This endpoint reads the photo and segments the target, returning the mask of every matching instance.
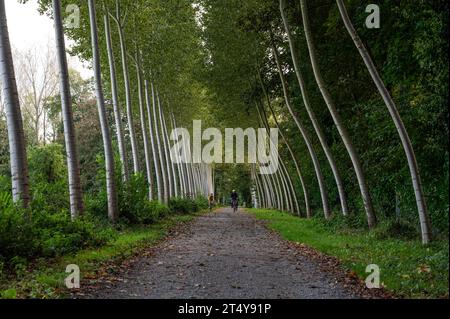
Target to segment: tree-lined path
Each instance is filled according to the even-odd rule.
[[[338,283],[332,275],[320,271],[316,263],[292,250],[286,242],[270,232],[251,215],[241,210],[234,214],[229,207],[199,217],[177,235],[161,244],[151,256],[142,258],[125,274],[119,275],[119,282],[101,284],[99,290],[78,297],[113,298],[316,298],[358,298],[355,294]]]
[[[448,297],[449,193],[448,128],[448,1],[384,1],[371,5],[349,0],[14,0],[0,0],[0,298],[67,297],[78,284],[66,285],[66,265],[77,265],[84,279],[92,278],[108,263],[135,264],[128,259],[143,249],[153,255],[141,258],[118,285],[91,290],[99,297],[199,297],[347,298],[366,293],[361,283],[370,268],[379,269],[375,285],[397,295],[417,298]],[[40,30],[40,24],[24,16],[26,7],[46,18],[52,35],[45,48],[35,44],[24,50],[14,44],[33,39],[32,33],[19,37],[17,30]],[[234,215],[227,209],[199,217],[211,204],[229,206],[231,190],[237,191],[239,205],[270,224],[280,238],[243,211]],[[184,224],[180,233],[155,248],[169,230]],[[85,78],[74,57],[91,70]],[[358,285],[347,289],[345,278],[354,278]],[[351,276],[339,270],[345,264]]]

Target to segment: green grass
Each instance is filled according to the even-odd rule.
[[[449,251],[448,240],[438,240],[427,246],[423,246],[418,240],[382,239],[377,239],[372,232],[351,231],[347,229],[333,230],[324,226],[323,221],[312,219],[302,219],[292,215],[275,211],[250,209],[249,211],[259,219],[268,221],[268,227],[280,233],[283,238],[290,241],[302,243],[328,255],[337,257],[347,269],[354,271],[362,278],[366,278],[368,274],[365,273],[366,266],[370,264],[377,264],[380,268],[380,280],[387,290],[399,296],[409,298],[448,298],[449,282]]]
[[[0,298],[61,298],[66,296],[68,292],[64,284],[64,280],[68,275],[65,271],[67,265],[72,264],[78,265],[80,269],[81,279],[98,275],[101,272],[108,271],[108,266],[112,263],[117,265],[133,255],[140,250],[154,245],[164,237],[172,227],[180,223],[189,221],[200,213],[180,215],[171,215],[156,223],[148,226],[141,226],[128,229],[119,233],[117,237],[108,244],[97,249],[90,249],[82,250],[73,255],[69,255],[51,260],[42,259],[37,261],[25,271],[13,278],[0,278]]]

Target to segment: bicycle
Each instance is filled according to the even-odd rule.
[[[234,211],[235,213],[238,209],[238,203],[237,199],[233,199],[232,202],[233,213]]]

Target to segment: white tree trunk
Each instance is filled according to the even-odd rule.
[[[167,146],[167,157],[169,160],[171,168],[173,184],[174,196],[177,197],[179,196],[179,190],[177,180],[177,176],[174,161],[176,161],[176,158],[172,158],[172,155],[170,151],[170,145],[171,147],[167,125],[167,120],[163,111],[162,115],[163,119],[163,123],[164,135],[166,140]],[[170,115],[169,118],[170,120]]]
[[[159,163],[157,146],[155,144],[155,135],[153,126],[154,121],[152,119],[152,113],[151,109],[152,102],[150,101],[149,84],[147,80],[145,80],[145,87],[146,105],[147,113],[149,124],[149,130],[150,140],[152,151],[153,160],[154,168],[156,179],[157,197],[159,202],[163,202],[162,188],[161,181],[160,165]],[[151,88],[153,95],[153,84]]]
[[[174,193],[173,192],[173,184],[170,163],[169,152],[168,148],[169,148],[165,134],[164,125],[165,124],[164,119],[162,104],[162,103],[158,93],[157,95],[158,99],[158,108],[159,114],[160,128],[162,143],[165,166],[165,172],[167,179],[168,185],[167,183],[168,191],[168,197],[169,199],[173,197]]]
[[[157,110],[159,102],[159,95],[155,90],[153,84],[152,85],[153,107],[154,133],[155,133],[157,145],[161,175],[163,183],[158,185],[161,190],[163,201],[166,205],[168,202],[168,198],[167,179],[165,170],[164,165],[165,167],[164,157],[162,148],[160,135],[160,131],[158,127],[158,117]]]
[[[116,130],[117,140],[118,144],[119,154],[121,160],[122,178],[126,183],[129,179],[129,175],[127,155],[124,138],[122,120],[121,112],[119,104],[117,84],[116,71],[114,55],[113,51],[111,35],[109,19],[109,14],[106,12],[104,16],[105,26],[105,34],[107,46],[108,57],[110,70],[111,86],[111,91],[112,99]]]
[[[418,165],[411,141],[395,104],[375,66],[370,55],[367,50],[352,24],[349,17],[345,6],[342,0],[337,0],[337,2],[342,19],[354,43],[363,59],[370,74],[378,90],[384,101],[393,120],[401,140],[407,159],[417,204],[420,222],[422,237],[422,241],[425,245],[430,242],[432,237],[431,226],[421,182]]]
[[[129,71],[127,57],[127,51],[124,34],[124,27],[123,22],[121,17],[119,0],[116,0],[116,14],[115,21],[117,25],[118,29],[119,39],[121,50],[121,56],[123,73],[125,88],[126,106],[127,112],[128,128],[130,136],[132,153],[133,161],[134,173],[138,173],[140,170],[139,164],[138,149],[135,133],[132,106],[131,87],[130,89]]]
[[[278,122],[277,118],[271,103],[265,86],[260,73],[258,69],[257,71],[260,83],[270,111],[280,135],[287,148],[294,163],[294,165],[302,187],[306,214],[306,217],[309,218],[312,216],[309,200],[309,192],[302,174],[300,168],[300,166],[296,157]],[[262,104],[261,107],[262,112],[267,119],[267,115],[264,108],[264,104]],[[258,111],[259,112],[258,104],[256,104]]]
[[[136,64],[137,78],[138,94],[138,98],[140,118],[141,129],[143,138],[144,149],[145,163],[147,179],[149,191],[148,196],[150,201],[153,199],[153,179],[150,149],[147,131],[147,127],[146,123],[147,121],[144,108],[144,100],[142,82],[141,62],[141,58],[139,52],[136,52]]]
[[[92,47],[93,61],[93,65],[97,103],[100,122],[103,140],[105,159],[107,196],[108,210],[108,216],[111,221],[115,222],[118,217],[118,208],[114,164],[114,157],[111,140],[103,93],[101,71],[101,66],[98,41],[98,34],[96,20],[96,12],[94,0],[88,0],[90,23]]]
[[[181,160],[181,157],[178,152],[176,153],[177,169],[179,179],[180,191],[180,195],[183,199],[184,198],[186,194],[186,188],[185,184],[184,173]],[[176,129],[174,116],[172,111],[169,115],[172,130]]]
[[[59,69],[61,102],[67,160],[68,176],[69,187],[70,209],[72,219],[76,218],[83,213],[83,201],[80,177],[80,171],[76,138],[76,134],[73,120],[72,101],[70,90],[70,86],[68,68],[66,57],[64,34],[61,13],[61,5],[59,0],[52,0],[55,31],[55,36],[57,52],[57,57]],[[45,142],[45,134],[44,139]]]
[[[318,121],[314,111],[311,105],[310,100],[305,81],[304,81],[302,73],[299,66],[299,61],[288,21],[284,11],[286,0],[280,0],[280,10],[286,33],[287,33],[290,50],[294,68],[301,92],[305,108],[312,123],[315,131],[332,171],[338,190],[342,212],[344,216],[348,216],[348,206],[341,176],[337,167],[336,162],[329,146],[326,141],[325,135]]]
[[[20,202],[24,207],[28,207],[30,199],[29,189],[28,168],[25,142],[22,118],[12,56],[4,0],[0,0],[0,79],[2,83],[3,93],[3,99],[5,110],[7,123],[10,157],[10,161],[13,199],[16,203]]]
[[[376,223],[376,216],[373,207],[372,201],[363,170],[358,154],[353,144],[353,141],[344,125],[339,113],[323,79],[317,60],[315,46],[309,22],[308,10],[307,5],[305,0],[300,0],[302,12],[302,17],[305,35],[308,47],[311,63],[315,77],[316,82],[320,90],[324,100],[332,117],[338,131],[342,139],[353,165],[358,182],[366,214],[369,227],[370,228],[374,227]]]
[[[285,102],[291,115],[293,118],[298,128],[307,147],[309,153],[312,160],[316,176],[319,186],[322,201],[322,205],[324,213],[325,218],[329,219],[331,214],[329,206],[328,197],[324,180],[319,161],[310,139],[306,130],[300,120],[295,113],[290,100],[287,84],[284,76],[282,68],[277,49],[273,43],[272,49],[276,62],[283,90]]]

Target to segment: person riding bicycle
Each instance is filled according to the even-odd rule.
[[[211,211],[214,203],[214,195],[212,192],[208,197],[209,210]]]
[[[237,210],[238,204],[238,195],[236,191],[234,189],[231,194],[231,198],[232,208],[236,208]]]

